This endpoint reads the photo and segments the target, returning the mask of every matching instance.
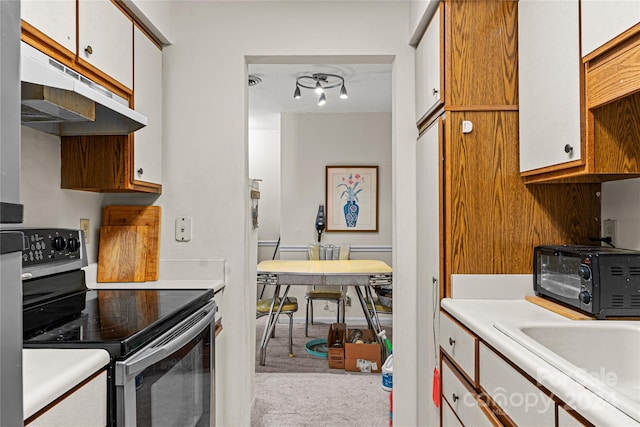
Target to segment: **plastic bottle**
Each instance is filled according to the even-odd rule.
[[[383,390],[390,392],[392,390],[393,380],[393,353],[387,357],[382,367],[382,386]]]

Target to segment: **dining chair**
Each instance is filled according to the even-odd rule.
[[[293,329],[293,314],[298,311],[298,307],[297,298],[293,297],[286,297],[283,301],[280,297],[275,297],[275,303],[273,303],[273,312],[276,313],[282,302],[282,309],[280,313],[289,316],[289,357],[294,357],[292,347],[293,341],[292,337]],[[256,307],[256,319],[270,315],[271,311],[271,307],[273,300],[272,298],[258,300]],[[261,344],[260,353],[260,360],[261,364],[264,364],[265,355],[264,354],[264,349]],[[275,337],[275,325],[272,329],[271,337]],[[268,320],[272,322],[274,318]],[[265,328],[265,335],[267,332]]]
[[[314,324],[313,302],[318,300],[332,302],[336,303],[336,323],[344,322],[345,314],[346,299],[344,290],[342,286],[338,289],[334,287],[326,287],[318,288],[314,285],[311,290],[307,291],[305,295],[306,305],[305,330],[305,337],[308,336],[308,327],[309,323]],[[350,255],[350,246],[346,245],[339,246],[329,245],[322,246],[316,245],[309,245],[309,260],[348,260]]]

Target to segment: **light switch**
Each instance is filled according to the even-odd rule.
[[[191,217],[182,216],[177,218],[175,222],[175,237],[176,241],[183,242],[189,242],[191,239]]]

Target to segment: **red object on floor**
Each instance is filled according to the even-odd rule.
[[[440,406],[441,393],[440,374],[437,367],[435,368],[434,369],[433,378],[432,399],[436,407],[439,408]]]
[[[389,422],[389,426],[392,427],[393,425],[393,406],[392,401],[393,403],[392,390],[390,393],[390,403]]]

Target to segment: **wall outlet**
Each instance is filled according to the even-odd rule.
[[[185,216],[183,217],[178,217],[175,221],[175,237],[176,241],[183,242],[189,242],[191,239],[191,218]]]
[[[603,228],[602,237],[605,238],[609,238],[611,239],[610,243],[615,246],[616,238],[616,220],[612,219],[605,219],[607,220],[603,220]]]
[[[85,244],[89,244],[90,240],[90,220],[88,219],[80,219],[80,229],[84,232],[84,236]]]

